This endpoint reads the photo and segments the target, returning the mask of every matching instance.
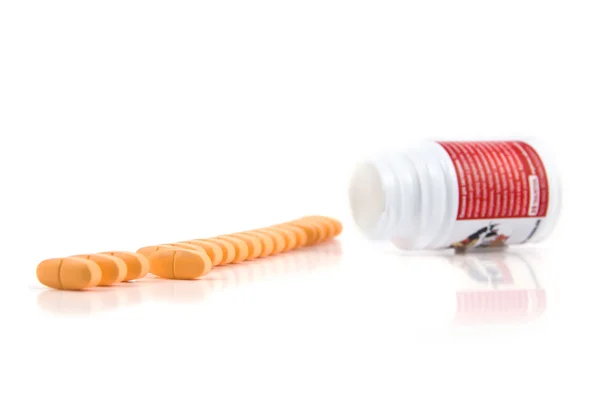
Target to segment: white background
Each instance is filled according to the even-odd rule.
[[[598,224],[598,134],[600,130],[600,10],[597,1],[225,1],[1,1],[0,6],[0,216],[2,288],[0,292],[0,397],[35,396],[303,396],[541,396],[549,391],[562,396],[597,396],[598,260],[596,253]],[[470,325],[456,324],[457,295],[467,289],[493,290],[466,281],[461,266],[433,253],[405,254],[370,245],[358,233],[349,216],[345,187],[354,163],[375,150],[400,147],[416,139],[479,139],[525,136],[541,137],[555,152],[564,182],[564,212],[552,239],[534,248],[532,264],[548,299],[542,314],[506,323],[501,315],[492,326],[481,319]],[[144,245],[206,237],[272,224],[315,212],[337,217],[346,225],[338,244],[210,274],[205,281],[183,282],[148,279],[139,283],[75,295],[46,290],[35,279],[35,265],[44,258],[108,250],[134,250]],[[510,309],[489,305],[486,320]],[[515,290],[532,286],[526,278],[514,283]]]

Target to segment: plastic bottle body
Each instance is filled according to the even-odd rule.
[[[370,238],[376,240],[390,240],[401,249],[414,250],[512,244],[541,241],[552,232],[560,211],[560,183],[554,163],[543,146],[533,141],[441,142],[427,141],[401,151],[378,154],[358,165],[351,181],[349,192],[351,209],[357,225]]]

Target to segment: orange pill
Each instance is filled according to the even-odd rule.
[[[335,225],[328,219],[324,217],[320,216],[311,216],[306,218],[317,223],[322,226],[325,231],[325,236],[322,237],[321,242],[324,241],[328,240],[334,237],[335,235]]]
[[[306,241],[305,246],[308,246],[314,243],[317,237],[318,232],[316,228],[311,224],[299,224],[293,221],[292,221],[281,224],[278,224],[278,226],[291,226],[299,228],[303,231],[306,236]]]
[[[148,274],[149,270],[149,263],[147,258],[137,253],[128,252],[124,251],[116,251],[112,252],[105,252],[100,254],[112,255],[121,259],[124,261],[127,267],[127,273],[125,277],[124,281],[130,281],[143,278]]]
[[[305,246],[307,243],[308,236],[305,230],[297,226],[289,224],[279,224],[281,225],[277,225],[277,227],[286,229],[286,230],[290,231],[295,234],[296,240],[296,244],[294,248],[299,248]]]
[[[190,250],[198,250],[198,249],[206,251],[206,250],[201,247],[198,246],[190,243],[184,242],[175,242],[177,243],[172,243],[164,245],[165,246],[179,247],[182,248]]]
[[[166,245],[160,245],[160,249],[150,256],[149,260],[151,273],[160,277],[170,279],[196,279],[208,273],[212,266],[212,261],[203,249],[193,250],[177,247],[170,247]]]
[[[342,233],[343,227],[342,223],[338,220],[330,217],[322,216],[320,216],[330,221],[334,226],[334,237],[335,237]]]
[[[159,250],[159,245],[154,245],[150,246],[146,246],[139,249],[135,252],[149,259],[151,255],[155,252]]]
[[[334,238],[339,235],[340,235],[343,229],[343,227],[342,223],[338,220],[330,217],[324,216],[318,216],[321,218],[326,220],[333,226],[334,232],[332,237]]]
[[[52,288],[66,290],[80,290],[92,287],[97,286],[101,280],[102,274],[100,267],[96,262],[82,258],[76,258],[69,257],[65,258],[57,258],[45,260],[38,264],[36,274],[39,281],[44,285]]]
[[[246,242],[239,238],[227,235],[217,237],[230,243],[234,246],[235,250],[235,256],[232,262],[237,263],[244,261],[248,258],[249,248]]]
[[[262,252],[262,244],[261,240],[257,237],[250,235],[246,235],[239,233],[235,233],[227,236],[238,238],[244,241],[248,247],[248,255],[246,260],[251,260],[256,258],[260,256]]]
[[[91,260],[98,264],[102,272],[102,276],[98,286],[109,286],[123,281],[127,274],[127,265],[121,258],[111,255],[98,253],[98,254],[77,255],[71,257],[78,258],[82,258]]]
[[[312,219],[306,221],[314,223],[313,224],[317,230],[317,239],[315,243],[320,243],[326,240],[328,235],[327,228],[321,223],[316,220]]]
[[[307,241],[306,245],[309,246],[319,242],[321,238],[325,235],[325,231],[323,227],[320,226],[316,223],[310,220],[302,219],[298,219],[285,224],[297,226],[303,229],[307,234]]]
[[[270,237],[273,241],[274,245],[273,250],[271,253],[273,255],[280,253],[285,249],[286,245],[286,241],[284,237],[281,233],[274,230],[270,230],[266,228],[262,228],[254,231],[265,234]]]
[[[282,251],[285,252],[290,250],[296,247],[296,236],[294,232],[282,227],[278,226],[273,226],[271,227],[265,228],[262,230],[271,230],[280,234],[284,239],[285,245]]]
[[[267,257],[273,253],[275,247],[275,243],[273,238],[267,234],[256,230],[249,231],[245,231],[240,234],[252,236],[258,238],[261,242],[262,247],[262,251],[258,257]]]
[[[223,251],[220,246],[216,243],[205,240],[190,240],[192,241],[181,242],[183,243],[190,244],[195,246],[200,247],[205,250],[207,254],[210,258],[212,262],[212,266],[220,265],[223,260]]]
[[[214,243],[218,245],[221,249],[223,253],[223,257],[219,265],[224,265],[232,263],[235,259],[236,255],[236,249],[234,245],[229,241],[216,238],[212,238],[203,240]]]
[[[190,244],[178,243],[173,244],[164,244],[148,246],[138,249],[137,253],[149,259],[154,253],[162,249],[169,248],[181,248],[191,250],[195,250],[199,248]]]

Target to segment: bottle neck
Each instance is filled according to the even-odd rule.
[[[453,221],[452,210],[457,193],[451,192],[452,181],[451,168],[447,167],[447,156],[438,144],[434,142],[405,151],[379,154],[358,165],[350,183],[350,201],[352,212],[358,226],[371,240],[391,240],[398,246],[404,249],[423,249],[433,247],[441,240]]]
[[[374,156],[357,166],[351,180],[349,193],[351,210],[358,227],[372,240],[387,240],[400,236],[407,236],[414,232],[416,227],[415,223],[416,219],[415,215],[419,213],[420,195],[417,172],[411,160],[403,153],[385,153]]]

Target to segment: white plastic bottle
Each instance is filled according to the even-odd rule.
[[[400,249],[411,250],[450,248],[461,249],[539,242],[551,233],[559,217],[561,202],[561,191],[559,178],[550,154],[539,142],[532,140],[520,141],[434,141],[424,142],[401,151],[377,154],[357,165],[350,183],[349,194],[351,210],[356,224],[372,240],[390,240]]]

